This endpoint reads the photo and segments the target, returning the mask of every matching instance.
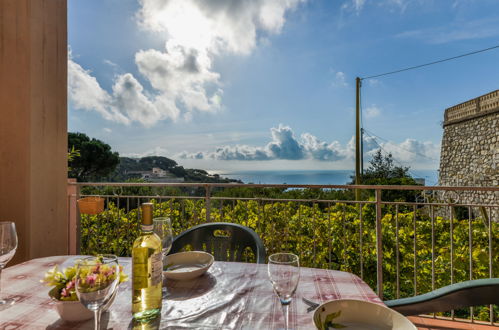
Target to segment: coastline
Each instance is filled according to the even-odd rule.
[[[238,179],[246,183],[269,184],[329,184],[342,185],[346,184],[351,180],[350,177],[355,173],[351,170],[287,170],[279,171],[273,170],[269,171],[261,170],[253,171],[217,171],[216,173],[223,177],[231,179]],[[420,178],[425,179],[425,185],[438,185],[438,170],[411,170],[411,174],[416,178]]]

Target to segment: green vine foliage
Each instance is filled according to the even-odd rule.
[[[383,289],[385,300],[406,297],[428,292],[451,283],[499,275],[499,223],[492,222],[490,226],[492,234],[489,238],[489,223],[481,218],[460,220],[448,218],[449,208],[397,208],[385,205],[382,210]],[[362,277],[372,288],[376,288],[376,212],[374,204],[367,203],[362,205],[335,203],[240,200],[211,200],[210,221],[238,223],[251,228],[262,238],[269,255],[275,252],[288,251],[299,255],[301,266],[340,270],[354,273]],[[122,256],[130,256],[132,243],[140,231],[140,218],[136,208],[127,211],[110,201],[102,214],[81,216],[81,254],[112,253]],[[174,236],[193,226],[206,222],[206,208],[204,199],[170,199],[162,202],[154,200],[154,217],[166,216],[171,218]],[[489,307],[474,308],[474,318],[489,320]],[[457,317],[469,317],[469,310],[456,311]],[[495,319],[499,318],[499,310],[495,310]]]

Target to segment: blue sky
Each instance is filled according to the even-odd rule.
[[[79,131],[104,141],[123,156],[163,155],[174,159],[183,166],[225,171],[235,170],[304,169],[353,169],[352,137],[354,133],[355,79],[457,55],[499,44],[499,2],[492,0],[215,0],[208,1],[194,0],[70,0],[68,11],[70,55],[69,66],[69,131]],[[369,135],[364,142],[366,159],[380,145],[400,163],[415,169],[438,169],[443,113],[445,108],[497,89],[499,85],[499,50],[491,51],[422,69],[364,81],[362,91],[363,123]]]

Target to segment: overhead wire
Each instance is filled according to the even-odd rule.
[[[436,161],[439,160],[431,157],[430,157],[418,152],[409,150],[402,147],[398,145],[394,144],[393,145],[393,146],[399,149],[407,152],[412,153],[421,157],[428,159],[429,160]],[[390,141],[379,136],[368,130],[364,128],[364,131],[369,133],[373,137],[375,137],[386,142],[390,143]]]
[[[386,142],[390,142],[383,138],[378,136],[372,132],[368,130],[363,127],[363,118],[362,113],[363,115],[362,96],[362,88],[359,91],[360,102],[359,107],[360,105],[360,111],[361,133],[361,149],[363,154],[363,138],[364,134],[366,134],[374,139],[374,142],[387,154],[391,154],[386,151],[381,145],[381,144],[376,141],[377,138]],[[408,150],[397,145],[393,144],[396,148],[411,153],[433,161],[437,160],[420,153]],[[392,159],[401,166],[405,166],[404,165],[392,156]],[[363,160],[361,166],[361,172],[363,176]],[[413,177],[416,177],[415,173],[408,171]]]
[[[423,64],[413,66],[397,70],[379,74],[369,76],[361,78],[360,79],[362,80],[375,78],[379,77],[398,73],[415,69],[440,63],[460,58],[480,53],[499,48],[499,44],[494,46],[490,47],[484,49],[478,50],[463,54],[431,62]]]
[[[389,75],[407,71],[416,69],[445,62],[464,57],[473,55],[495,49],[499,48],[499,44],[494,46],[490,47],[470,52],[463,54],[442,59],[426,63],[405,68],[378,74],[360,78],[361,81],[366,79],[370,79]],[[416,152],[412,152],[422,157],[435,161],[436,159],[431,158],[424,155]],[[361,133],[366,132],[366,129],[361,126]],[[371,134],[375,135],[378,139],[384,140],[384,139],[376,135],[371,132]],[[398,148],[410,152],[410,151],[403,148],[395,145]],[[384,141],[388,142],[387,140]]]
[[[399,165],[403,167],[405,167],[405,165],[399,161],[395,158],[394,158],[392,153],[385,150],[381,144],[379,143],[378,142],[375,137],[372,136],[370,137],[373,137],[374,141],[376,144],[385,154],[390,155],[394,162],[395,162]],[[408,172],[412,174],[414,174],[410,172],[410,171]],[[369,134],[368,134],[369,136],[371,135]]]
[[[360,78],[360,83],[363,80],[375,78],[394,74],[416,69],[441,63],[473,55],[495,49],[499,48],[499,44],[494,46],[470,52],[463,54],[442,59],[418,65],[408,67],[396,70],[383,73]],[[372,133],[368,133],[368,131],[363,127],[362,118],[362,104],[361,91],[359,91],[359,100],[361,126],[361,145],[363,148],[363,134],[366,133],[372,137],[377,145],[386,153],[382,146],[376,141],[376,137],[382,140],[388,141]],[[410,152],[422,157],[435,161],[437,160],[427,156],[416,152],[410,151],[401,147],[394,145],[396,147],[407,152]]]
[[[394,158],[392,153],[387,151],[379,142],[378,144],[377,138],[380,138],[376,136],[372,136],[368,131],[364,130],[364,131],[368,136],[372,137],[374,142],[386,155],[390,155],[393,161],[402,167],[406,167],[403,163]],[[420,175],[414,172],[409,168],[408,167],[408,172],[413,178],[420,177],[427,177],[423,175]],[[431,182],[432,184],[436,182]]]
[[[400,166],[402,167],[406,167],[406,166],[395,158],[394,159],[393,154],[384,149],[382,145],[379,143],[378,142],[375,137],[374,137],[369,134],[367,135],[371,136],[374,140],[374,141],[379,148],[387,155],[390,155],[392,160]],[[416,177],[415,173],[412,173],[410,169],[408,169],[408,172],[412,175],[410,176]]]

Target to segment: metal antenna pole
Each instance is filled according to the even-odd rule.
[[[356,139],[355,174],[355,184],[360,186],[361,182],[361,160],[362,156],[361,151],[361,146],[360,115],[360,98],[361,78],[357,77],[356,80]],[[356,200],[360,200],[360,190],[356,188],[355,192],[355,196]]]
[[[360,138],[360,156],[361,154],[360,161],[360,165],[361,177],[363,177],[364,173],[364,169],[363,152],[363,136],[364,134],[363,123],[361,120],[361,126],[360,133],[361,131]]]

